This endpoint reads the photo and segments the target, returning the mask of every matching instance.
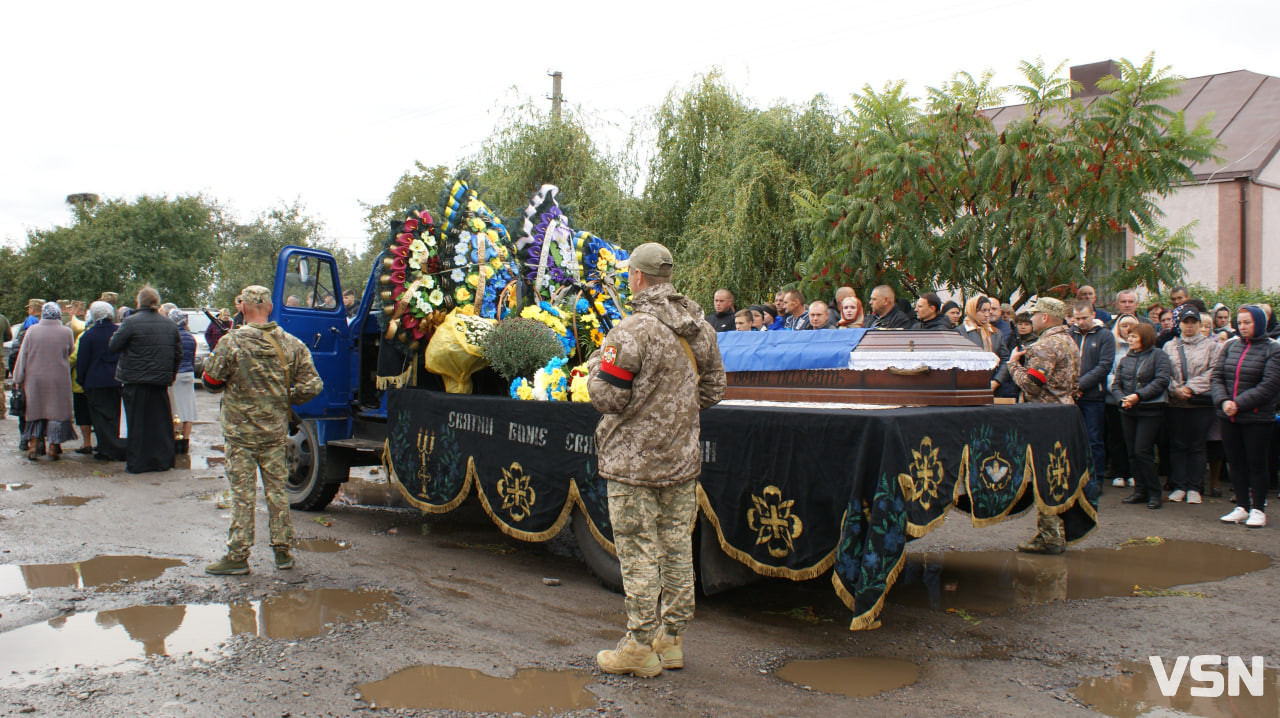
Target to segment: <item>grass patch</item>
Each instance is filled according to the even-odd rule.
[[[1159,545],[1165,543],[1166,539],[1156,536],[1149,536],[1151,537],[1139,538],[1131,538],[1121,544],[1121,546],[1138,545]]]
[[[1164,589],[1157,589],[1145,588],[1135,585],[1131,593],[1132,596],[1139,597],[1189,597],[1201,599],[1207,598],[1207,594],[1203,592],[1195,591]]]
[[[945,612],[956,615],[956,616],[973,625],[981,625],[982,621],[978,619],[965,609],[949,608]]]
[[[814,625],[833,622],[833,619],[822,617],[816,614],[812,606],[805,606],[790,609],[786,611],[763,611],[763,613],[782,616],[810,624]]]

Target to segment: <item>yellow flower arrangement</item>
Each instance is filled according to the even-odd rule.
[[[571,400],[574,402],[590,402],[588,390],[588,378],[586,364],[582,364],[575,368],[571,373],[570,390]]]
[[[470,300],[471,294],[469,290],[464,287],[458,287],[455,292],[455,299],[460,303]]]

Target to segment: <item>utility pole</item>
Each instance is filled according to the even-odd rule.
[[[561,106],[564,98],[561,91],[562,74],[559,70],[548,73],[552,80],[552,93],[549,98],[552,102],[552,120],[558,123],[561,118]]]

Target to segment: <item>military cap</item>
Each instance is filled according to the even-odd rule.
[[[1065,303],[1060,300],[1049,297],[1039,297],[1032,309],[1032,313],[1044,313],[1059,319],[1064,319],[1067,315],[1067,308]]]
[[[634,268],[647,275],[662,277],[670,277],[674,263],[670,251],[664,246],[658,243],[645,243],[636,248],[630,255],[629,268]]]
[[[271,303],[271,291],[265,287],[258,285],[250,285],[241,292],[242,303],[247,304],[267,304]]]
[[[118,296],[117,292],[103,291],[98,301],[102,301],[114,305],[118,303]]]

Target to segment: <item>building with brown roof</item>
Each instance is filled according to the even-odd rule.
[[[1188,282],[1219,286],[1238,281],[1255,288],[1280,287],[1280,130],[1280,78],[1243,70],[1185,79],[1181,95],[1169,99],[1164,105],[1175,111],[1184,111],[1188,127],[1209,116],[1208,127],[1223,145],[1217,151],[1219,159],[1193,165],[1195,183],[1182,186],[1159,203],[1166,216],[1163,223],[1172,230],[1199,220],[1192,232],[1198,247],[1186,265]],[[1072,78],[1084,86],[1079,98],[1086,104],[1103,92],[1095,87],[1098,78],[1119,72],[1113,60],[1070,68]],[[1104,265],[1114,266],[1135,251],[1134,237],[1119,232],[1111,241],[1102,241],[1095,251],[1104,252]],[[986,112],[998,130],[1022,114],[1025,105],[992,108]]]

